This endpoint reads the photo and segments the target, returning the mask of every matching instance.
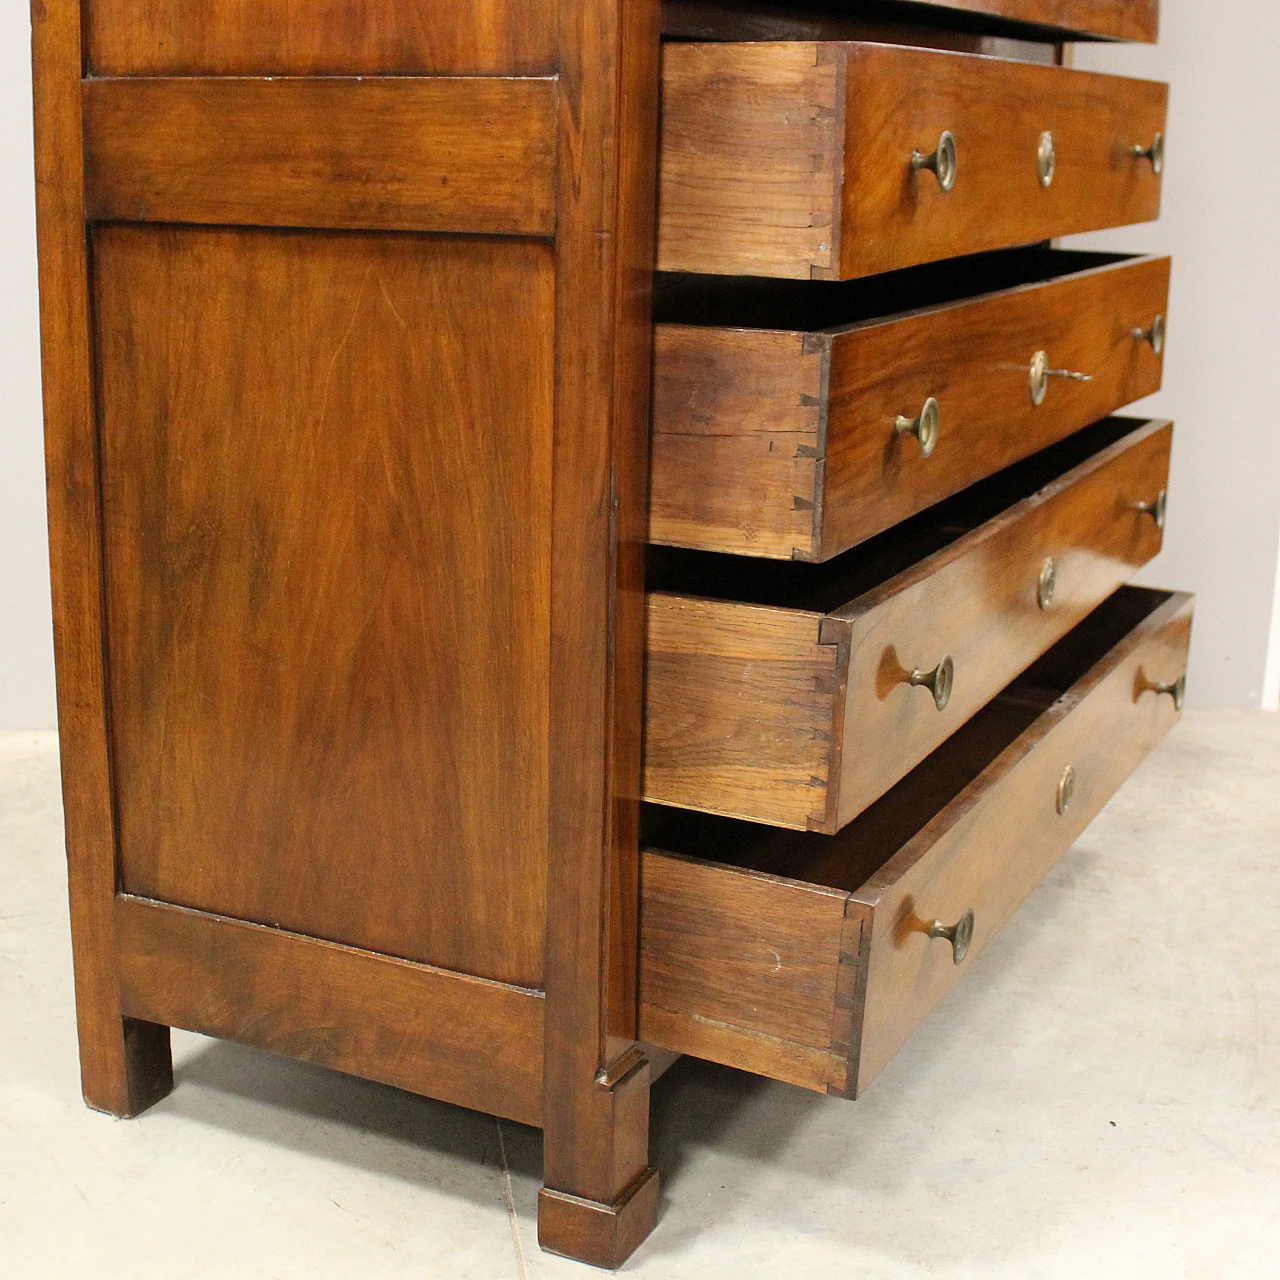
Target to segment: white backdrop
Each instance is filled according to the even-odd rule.
[[[1273,0],[1234,0],[1230,22],[1221,21],[1222,8],[1199,0],[1163,0],[1162,39],[1158,47],[1078,46],[1076,66],[1167,79],[1173,83],[1162,222],[1082,239],[1081,244],[1172,253],[1175,259],[1165,389],[1140,408],[1177,418],[1167,549],[1143,576],[1148,583],[1194,589],[1199,595],[1189,697],[1194,705],[1257,706],[1263,693],[1269,630],[1273,632],[1272,700],[1280,690],[1280,626],[1272,627],[1280,549],[1280,434],[1276,419],[1276,309],[1280,293],[1280,166],[1270,139],[1280,117],[1280,79],[1274,72],[1274,50],[1280,46],[1280,6]],[[53,727],[54,703],[41,440],[31,144],[29,26],[26,4],[11,0],[0,9],[0,474],[0,729]]]

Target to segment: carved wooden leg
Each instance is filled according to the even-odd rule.
[[[620,1267],[656,1224],[659,1172],[648,1164],[648,1140],[650,1071],[648,1062],[636,1054],[634,1064],[614,1085],[600,1084],[584,1102],[579,1115],[569,1116],[565,1107],[559,1116],[548,1117],[544,1186],[539,1195],[538,1239],[543,1248],[602,1268]]]

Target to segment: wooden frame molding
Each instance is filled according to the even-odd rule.
[[[557,403],[553,492],[550,862],[548,900],[544,1190],[540,1201],[539,1236],[542,1247],[602,1266],[618,1266],[656,1222],[657,1177],[647,1164],[649,1065],[635,1045],[639,805],[644,626],[643,556],[646,533],[651,275],[654,249],[660,12],[659,0],[563,0],[559,22],[561,58],[557,257]]]
[[[373,78],[337,77],[301,79],[91,79],[83,82],[87,215],[92,220],[164,221],[215,224],[433,231],[549,236],[554,232],[556,80],[488,77]]]
[[[115,903],[123,1008],[128,1016],[260,1047],[531,1125],[540,1125],[544,1002],[541,993],[269,928],[121,894]]]

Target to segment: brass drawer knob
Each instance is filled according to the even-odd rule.
[[[1132,510],[1138,513],[1150,515],[1153,519],[1157,529],[1163,531],[1165,527],[1167,504],[1167,490],[1162,488],[1153,502],[1140,501],[1130,504]]]
[[[1059,815],[1065,815],[1068,811],[1074,798],[1076,787],[1076,772],[1073,766],[1067,764],[1058,782],[1056,797],[1056,810]]]
[[[1048,188],[1052,183],[1056,167],[1056,158],[1054,138],[1051,132],[1045,130],[1040,136],[1038,148],[1038,165],[1039,179],[1042,187]]]
[[[956,144],[952,133],[945,129],[940,136],[936,150],[927,156],[918,151],[913,151],[910,162],[912,171],[929,170],[934,173],[943,192],[948,192],[952,189],[957,173],[958,162]]]
[[[956,965],[961,964],[967,956],[972,940],[975,923],[975,916],[972,909],[966,909],[958,922],[951,926],[945,926],[938,920],[934,920],[927,931],[930,938],[945,939],[951,943],[953,950],[953,960]]]
[[[1157,695],[1169,695],[1173,698],[1175,710],[1180,712],[1184,709],[1187,678],[1185,673],[1170,683],[1155,684],[1151,687]]]
[[[1047,353],[1042,350],[1036,352],[1031,359],[1029,374],[1030,391],[1032,403],[1037,406],[1041,405],[1046,397],[1049,378],[1055,378],[1089,383],[1093,380],[1092,375],[1068,370],[1050,368]]]
[[[1051,556],[1044,560],[1039,576],[1037,586],[1037,602],[1040,610],[1047,610],[1052,602],[1056,588],[1058,562]]]
[[[934,669],[926,673],[917,668],[910,674],[909,683],[914,687],[924,687],[931,690],[937,708],[940,712],[945,709],[952,693],[954,677],[954,664],[950,655],[946,655]]]
[[[1149,342],[1155,354],[1160,355],[1163,350],[1165,335],[1165,320],[1163,315],[1157,315],[1154,320],[1150,329],[1135,328],[1130,332],[1135,340]]]
[[[926,458],[931,455],[937,443],[940,427],[940,407],[938,401],[930,395],[925,401],[918,417],[911,419],[899,414],[895,421],[895,429],[898,434],[914,434],[919,442],[921,453]]]
[[[1153,171],[1157,176],[1162,174],[1164,160],[1165,140],[1163,132],[1157,132],[1150,147],[1135,145],[1129,150],[1136,159],[1148,159],[1151,163]]]

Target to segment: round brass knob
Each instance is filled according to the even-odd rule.
[[[944,130],[940,136],[936,150],[928,155],[913,150],[910,163],[913,171],[930,170],[934,173],[943,192],[949,192],[953,187],[957,174],[958,160],[955,140],[950,130]]]
[[[1092,375],[1068,370],[1050,368],[1047,353],[1042,350],[1033,354],[1029,370],[1029,384],[1032,403],[1037,406],[1041,405],[1046,397],[1049,377],[1082,382],[1092,382]]]
[[[1148,159],[1156,176],[1162,174],[1164,160],[1165,140],[1163,132],[1157,132],[1150,147],[1135,145],[1130,149],[1131,153],[1136,159]]]
[[[937,443],[940,427],[940,407],[938,401],[931,396],[925,400],[920,413],[914,420],[900,414],[895,421],[895,430],[900,434],[913,434],[918,439],[922,455],[927,458],[931,455]]]
[[[1056,589],[1057,571],[1057,562],[1053,557],[1049,557],[1044,560],[1039,576],[1037,586],[1037,602],[1040,609],[1044,610],[1048,609],[1052,601]]]
[[[1184,708],[1187,678],[1185,673],[1170,683],[1153,685],[1153,691],[1158,695],[1168,694],[1173,698],[1175,710],[1181,712]]]
[[[1072,765],[1067,765],[1058,782],[1056,798],[1056,808],[1059,815],[1065,815],[1070,807],[1075,795],[1076,785],[1076,773]]]
[[[1054,138],[1051,132],[1045,131],[1040,134],[1038,150],[1038,165],[1039,179],[1042,187],[1048,188],[1052,183],[1056,167],[1056,158]]]
[[[1154,501],[1150,502],[1140,501],[1131,504],[1131,509],[1138,513],[1151,515],[1157,528],[1162,531],[1165,527],[1167,504],[1167,491],[1162,488]]]
[[[966,909],[958,922],[951,926],[944,926],[940,920],[934,920],[927,931],[930,938],[945,939],[951,943],[953,950],[953,960],[956,965],[961,964],[967,956],[972,940],[975,923],[975,916],[972,909]]]
[[[1149,342],[1155,354],[1160,355],[1163,350],[1166,324],[1163,315],[1157,315],[1154,320],[1150,329],[1135,328],[1130,332],[1135,340]]]
[[[950,655],[946,655],[934,669],[926,673],[917,668],[910,674],[909,683],[914,687],[924,687],[929,689],[933,695],[936,707],[940,711],[945,709],[952,693],[954,677],[954,664]]]

